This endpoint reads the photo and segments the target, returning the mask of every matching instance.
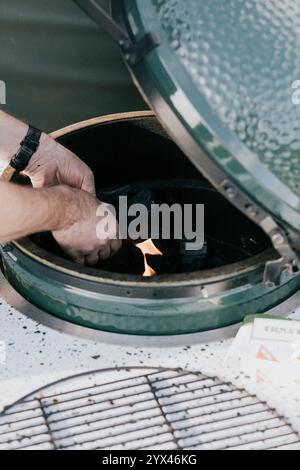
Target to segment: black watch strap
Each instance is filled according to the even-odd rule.
[[[39,130],[31,126],[30,125],[26,137],[22,140],[21,144],[19,151],[15,154],[10,163],[10,166],[19,172],[24,171],[33,155],[37,150],[40,144],[40,140],[42,132]]]

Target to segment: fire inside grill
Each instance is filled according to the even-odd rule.
[[[136,245],[141,251],[144,257],[144,262],[145,270],[143,274],[144,277],[153,277],[157,275],[156,271],[153,269],[151,267],[148,263],[147,257],[148,255],[159,256],[163,256],[163,253],[159,250],[157,248],[151,239],[150,239],[143,242],[141,243]]]
[[[175,273],[185,273],[220,267],[231,263],[240,261],[259,252],[268,242],[265,235],[258,237],[255,228],[245,218],[238,231],[230,222],[232,215],[232,206],[222,200],[224,205],[220,206],[217,201],[221,197],[208,183],[201,180],[188,180],[184,180],[142,182],[98,192],[97,195],[99,199],[114,206],[118,216],[118,205],[119,197],[126,195],[128,199],[128,207],[137,203],[142,204],[147,208],[148,218],[148,224],[151,234],[153,228],[161,236],[157,239],[140,240],[134,243],[126,243],[119,253],[111,259],[101,263],[100,269],[112,272],[118,272],[138,275],[146,277]],[[178,203],[183,210],[185,204],[189,204],[192,208],[193,227],[195,226],[196,204],[205,204],[205,222],[204,245],[199,249],[188,250],[186,238],[179,239],[175,237],[175,221],[171,216],[170,238],[166,240],[162,235],[161,227],[152,227],[151,210],[153,204],[166,204],[170,207]],[[129,217],[128,223],[132,222]]]

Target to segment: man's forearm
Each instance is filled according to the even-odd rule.
[[[72,259],[81,264],[96,265],[100,259],[106,259],[117,252],[121,246],[121,242],[118,238],[118,222],[112,213],[109,222],[109,233],[105,227],[100,238],[97,229],[99,220],[98,209],[101,203],[96,199],[95,180],[92,171],[72,152],[44,133],[41,136],[39,147],[22,173],[30,179],[33,187],[18,186],[0,181],[0,243],[6,243],[34,233],[52,231],[56,240],[62,248]],[[20,148],[20,144],[28,132],[28,125],[0,111],[0,159],[9,163],[11,159]]]
[[[4,112],[0,110],[0,160],[9,163],[14,154],[19,150],[21,141],[23,140],[27,133],[28,129],[28,125]],[[40,146],[34,157],[38,160],[41,154],[49,153],[51,156],[55,156],[55,151],[58,144],[46,134],[44,132],[41,137]]]
[[[69,227],[76,221],[76,217],[78,210],[78,195],[79,191],[63,186],[37,190],[27,187],[23,187],[8,183],[0,182],[0,243],[5,243],[12,240],[15,240],[27,235],[44,231],[62,230]]]
[[[1,141],[0,150],[0,160],[8,162],[10,161],[12,157],[17,151],[19,149],[20,143],[26,134],[28,129],[27,125],[4,112],[0,110],[0,143]]]

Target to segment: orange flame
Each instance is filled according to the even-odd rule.
[[[136,245],[141,251],[143,253],[144,259],[145,270],[143,274],[144,277],[152,277],[156,276],[156,274],[155,270],[150,267],[147,261],[147,255],[163,256],[163,255],[154,244],[152,240],[150,239]]]

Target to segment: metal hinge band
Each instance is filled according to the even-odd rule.
[[[99,0],[74,0],[76,4],[96,22],[121,48],[128,63],[132,66],[136,65],[152,50],[160,44],[160,38],[156,33],[150,32],[144,35],[137,43],[133,43],[125,30],[115,21],[111,17],[99,3]]]

